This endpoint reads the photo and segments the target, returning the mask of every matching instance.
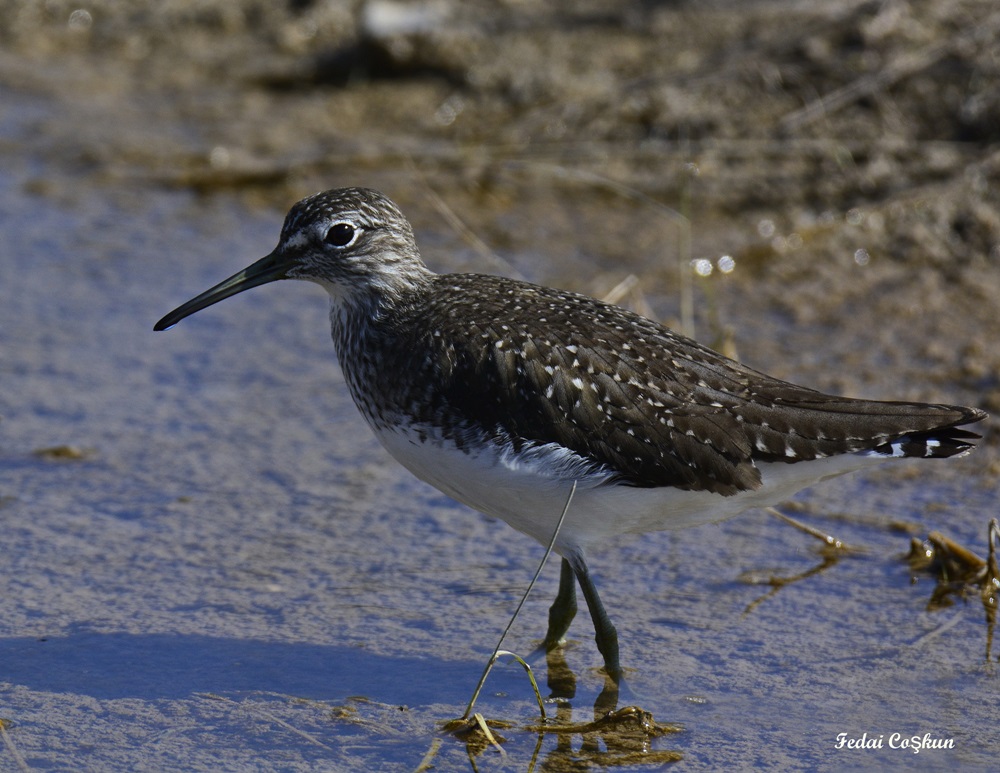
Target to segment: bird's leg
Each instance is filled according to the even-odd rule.
[[[544,641],[544,646],[547,651],[554,649],[564,642],[564,638],[577,612],[576,585],[576,580],[573,568],[567,559],[563,558],[561,564],[560,584],[556,597],[549,611],[549,619],[547,632]]]
[[[595,639],[599,650],[604,658],[607,675],[617,684],[620,680],[622,675],[619,656],[619,646],[617,632],[606,611],[585,563],[582,553],[574,553],[569,560],[570,564],[583,593],[595,627]]]

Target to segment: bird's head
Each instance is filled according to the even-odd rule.
[[[278,244],[270,254],[172,311],[155,325],[154,330],[168,329],[185,317],[242,291],[281,279],[298,279],[312,281],[324,287],[335,301],[350,304],[381,303],[418,286],[431,275],[419,257],[411,226],[393,202],[377,191],[361,188],[346,188],[326,191],[306,198],[295,204],[286,216]]]

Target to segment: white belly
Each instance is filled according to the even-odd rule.
[[[577,488],[554,549],[563,556],[619,534],[680,529],[728,519],[748,509],[776,504],[818,481],[875,464],[880,460],[857,453],[798,463],[760,464],[764,485],[759,489],[727,497],[708,492],[686,491],[670,487],[646,488],[604,484],[608,476],[578,477]],[[539,447],[527,458],[503,452],[498,446],[483,446],[469,454],[456,450],[453,445],[418,440],[417,433],[398,429],[375,432],[387,451],[409,471],[449,496],[477,510],[501,519],[547,546],[569,495],[574,477],[566,471],[575,457],[557,446]]]

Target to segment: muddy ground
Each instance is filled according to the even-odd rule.
[[[300,287],[265,288],[155,337],[150,328],[160,315],[271,249],[286,207],[316,189],[358,184],[385,190],[413,221],[426,260],[436,270],[502,273],[617,298],[765,371],[819,388],[859,396],[953,402],[1000,412],[1000,13],[992,2],[450,2],[54,2],[0,2],[0,177],[4,303],[0,315],[0,572],[6,611],[0,624],[1,769],[414,769],[466,697],[514,599],[540,556],[535,546],[437,496],[390,463],[370,438],[347,398],[327,336],[323,300]],[[870,551],[784,589],[748,613],[762,577],[808,570],[815,548],[779,522],[751,514],[730,524],[618,544],[595,563],[633,667],[631,700],[685,729],[651,744],[683,754],[682,767],[766,764],[784,767],[985,766],[998,754],[995,666],[983,663],[987,630],[977,597],[935,613],[899,558],[912,535],[941,530],[986,556],[986,523],[997,514],[998,437],[989,422],[979,451],[954,463],[887,469],[803,495],[807,514]],[[507,671],[488,711],[513,721],[510,763],[486,751],[480,769],[528,769],[536,736],[523,683]],[[957,738],[957,749],[916,754],[880,749],[846,758],[833,747],[839,729],[854,736],[928,733]],[[574,708],[585,720],[600,686],[590,634],[581,619],[569,655],[581,685]],[[583,744],[538,736],[550,770],[600,765]],[[520,649],[530,650],[555,580],[552,575],[521,623]],[[438,764],[465,765],[463,744],[445,735]],[[663,760],[630,758],[636,770]]]
[[[51,96],[61,104],[58,116],[32,126],[30,144],[69,175],[120,193],[163,185],[210,195],[233,191],[249,203],[281,210],[305,192],[355,182],[384,187],[418,225],[441,227],[444,206],[519,273],[602,295],[633,271],[661,318],[680,318],[677,260],[733,256],[736,271],[695,280],[696,308],[704,338],[726,334],[742,354],[771,369],[824,366],[820,386],[860,390],[854,376],[876,387],[886,372],[913,369],[913,391],[930,381],[956,383],[988,409],[1000,407],[992,338],[1000,238],[995,144],[1000,125],[998,14],[989,2],[878,2],[711,4],[659,3],[418,3],[95,3],[82,10],[69,3],[6,3],[0,12],[6,87]],[[454,232],[423,247],[438,269],[499,269]],[[786,357],[785,339],[766,334],[773,315],[819,331],[802,357]],[[62,180],[46,176],[32,182],[36,194],[73,195]],[[736,298],[753,299],[759,323],[738,317]],[[676,216],[690,222],[690,247]],[[580,257],[593,266],[586,272],[572,270]],[[640,197],[647,196],[673,212],[650,207]]]

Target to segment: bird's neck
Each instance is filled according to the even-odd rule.
[[[379,278],[374,278],[362,286],[356,286],[346,290],[338,286],[326,286],[331,298],[330,317],[333,337],[338,356],[342,363],[363,360],[365,351],[371,349],[386,332],[386,323],[419,304],[424,294],[430,292],[435,274],[421,265],[419,271],[408,271],[405,275],[398,273]]]
[[[403,291],[390,294],[383,293],[360,296],[356,294],[347,299],[334,297],[331,303],[330,315],[332,336],[340,365],[353,399],[364,417],[376,431],[386,426],[412,399],[412,383],[417,371],[428,364],[426,348],[428,340],[417,321],[423,316],[420,312],[430,288],[412,287]]]

